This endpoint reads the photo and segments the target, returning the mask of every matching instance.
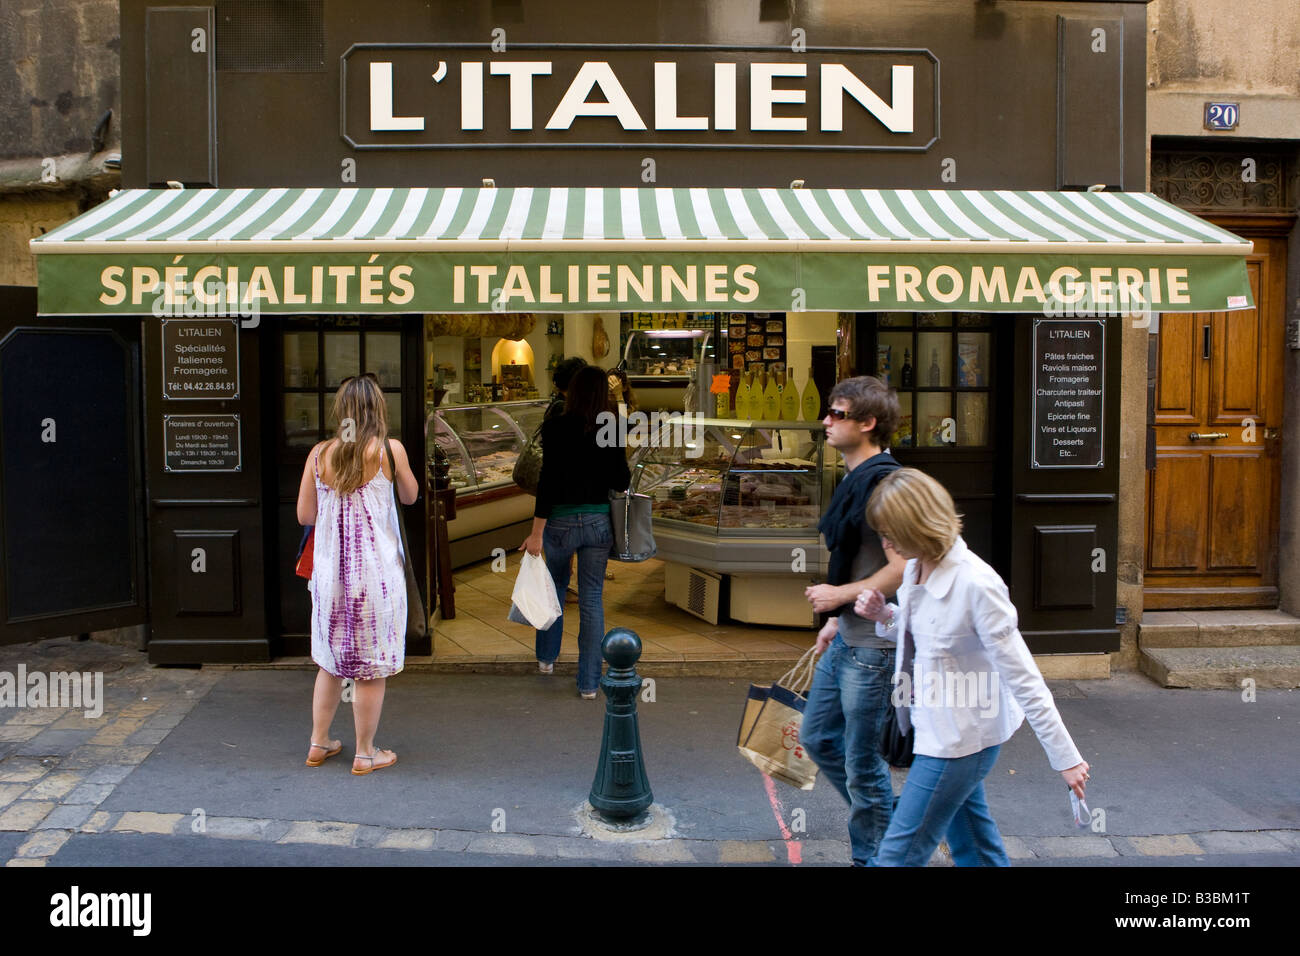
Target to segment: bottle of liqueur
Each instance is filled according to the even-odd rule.
[[[787,370],[781,394],[781,419],[793,421],[800,419],[800,397],[798,389],[795,383],[793,373]]]
[[[938,361],[937,348],[932,349],[932,360],[928,371],[929,385],[936,387],[940,385],[941,371]]]
[[[818,412],[820,411],[821,399],[820,393],[815,384],[811,368],[810,366],[809,375],[802,396],[802,416],[804,421],[815,421],[819,420]]]
[[[905,349],[904,359],[904,363],[901,370],[901,388],[911,388],[915,386],[914,375],[914,370],[911,362],[910,349]]]
[[[714,403],[714,416],[719,419],[725,419],[730,417],[730,390],[728,389],[713,395]]]
[[[745,371],[741,375],[736,397],[736,415],[739,420],[748,420],[752,419],[751,408],[751,375]]]
[[[776,421],[780,419],[781,399],[776,374],[769,372],[767,384],[764,389],[762,403],[762,416],[765,421]]]

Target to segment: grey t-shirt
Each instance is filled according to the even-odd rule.
[[[858,615],[851,608],[838,617],[839,633],[846,645],[857,647],[892,649],[897,643],[893,640],[879,637],[876,632],[875,622]],[[869,577],[886,564],[886,559],[878,537],[873,533],[864,534],[863,544],[851,564],[852,580],[859,581]]]

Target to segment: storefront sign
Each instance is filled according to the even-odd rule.
[[[1104,412],[1105,324],[1098,320],[1035,319],[1033,337],[1032,468],[1099,468],[1103,466],[1103,416]]]
[[[212,318],[207,320],[163,319],[161,323],[163,398],[168,399],[237,399],[239,395],[239,348],[237,319]]]
[[[938,61],[929,51],[920,49],[807,49],[795,54],[766,47],[615,46],[519,44],[497,54],[480,44],[359,44],[342,56],[342,138],[355,149],[567,148],[688,147],[924,151],[939,138]]]
[[[744,254],[609,251],[605,253],[434,253],[186,255],[188,275],[176,275],[169,287],[160,278],[166,268],[178,272],[171,255],[45,255],[38,258],[42,314],[152,314],[156,297],[170,296],[172,314],[201,317],[249,314],[349,313],[354,314],[608,311],[997,311],[1081,316],[1149,311],[1210,311],[1246,307],[1245,297],[1232,301],[1245,282],[1242,259],[1230,256],[1152,256],[1139,261],[1106,255],[1044,255],[779,252]]]
[[[216,414],[212,415],[163,415],[165,470],[169,472],[237,472],[241,470],[240,416],[236,414]]]

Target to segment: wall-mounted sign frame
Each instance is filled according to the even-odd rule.
[[[164,471],[169,473],[228,472],[240,472],[242,468],[241,422],[239,414],[163,415]]]
[[[239,398],[239,319],[210,317],[199,319],[161,319],[162,384],[164,400],[233,400]]]
[[[1030,464],[1033,469],[1098,469],[1104,467],[1105,321],[1100,319],[1056,319],[1040,318],[1034,320],[1032,339],[1033,385],[1031,404]]]

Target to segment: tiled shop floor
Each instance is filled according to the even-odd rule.
[[[644,661],[676,661],[795,660],[813,643],[815,631],[725,622],[714,625],[668,603],[664,597],[664,562],[655,559],[635,564],[609,563],[614,580],[606,580],[603,594],[605,629],[620,626],[631,628],[642,640]],[[506,571],[493,571],[490,560],[458,570],[453,576],[455,587],[455,618],[435,622],[433,660],[513,662],[534,660],[534,630],[507,620],[516,567],[513,562]],[[561,661],[577,659],[578,608],[571,591],[565,607]]]

